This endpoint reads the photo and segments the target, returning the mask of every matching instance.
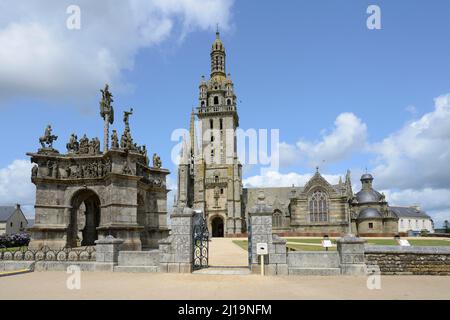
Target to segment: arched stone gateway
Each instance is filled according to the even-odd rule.
[[[80,244],[83,246],[90,246],[95,244],[95,240],[98,240],[98,233],[97,229],[100,224],[100,199],[96,193],[89,189],[81,189],[75,193],[71,201],[70,220],[67,231],[67,241],[71,248]]]
[[[161,168],[161,162],[156,153],[153,158],[153,165],[150,165],[146,147],[138,145],[133,141],[129,121],[132,110],[125,112],[123,118],[125,129],[120,139],[115,129],[111,137],[111,145],[108,147],[109,124],[113,124],[112,96],[106,86],[101,104],[101,115],[110,114],[105,118],[105,136],[103,153],[100,149],[100,140],[96,138],[90,139],[84,134],[79,141],[76,134],[72,134],[67,145],[67,154],[62,154],[52,147],[57,137],[53,135],[49,125],[40,141],[43,146],[35,153],[28,153],[34,166],[32,170],[32,181],[36,186],[35,224],[30,230],[32,239],[29,245],[31,249],[39,249],[45,246],[57,249],[67,246],[93,245],[97,239],[103,239],[109,235],[123,239],[122,250],[140,250],[144,247],[157,249],[159,240],[169,235],[166,221],[167,207],[167,196],[166,177],[170,171]]]
[[[213,218],[212,218],[211,222],[212,232],[212,237],[224,237],[224,221],[222,217],[218,216],[217,216]]]

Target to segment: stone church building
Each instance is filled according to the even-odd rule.
[[[373,177],[369,174],[364,174],[361,178],[361,189],[354,194],[349,173],[335,185],[330,184],[320,173],[318,169],[305,186],[269,188],[242,188],[242,167],[237,157],[235,131],[239,124],[237,100],[230,74],[226,74],[226,52],[218,31],[210,52],[211,70],[209,79],[202,78],[199,87],[199,98],[197,108],[191,113],[190,124],[190,135],[184,139],[178,171],[178,191],[175,205],[192,207],[204,212],[211,235],[218,237],[245,234],[247,230],[248,209],[254,205],[260,190],[264,191],[267,203],[273,208],[273,231],[283,235],[338,236],[350,232],[363,236],[392,236],[398,233],[398,218],[393,209],[389,207],[384,195],[375,190],[372,185]],[[199,125],[194,125],[197,118]]]

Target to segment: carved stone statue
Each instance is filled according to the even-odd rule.
[[[112,104],[113,100],[113,96],[109,90],[109,88],[108,84],[106,84],[104,89],[100,90],[102,94],[102,99],[100,103],[100,114],[101,116],[104,120],[104,151],[106,152],[108,149],[109,143],[108,138],[109,140],[109,125],[114,123],[114,110]]]
[[[82,154],[88,154],[89,152],[89,140],[86,135],[85,133],[81,139],[80,138],[79,147],[79,153]]]
[[[38,173],[38,165],[35,164],[32,168],[32,177],[37,177]]]
[[[123,120],[125,125],[125,129],[128,131],[130,131],[129,122],[129,116],[133,114],[133,108],[131,108],[130,111],[124,111],[124,113]]]
[[[57,140],[58,137],[57,136],[52,134],[52,130],[51,125],[48,125],[45,130],[44,136],[40,137],[39,140],[40,143],[43,149],[53,149],[53,142]],[[47,145],[47,146],[45,145],[46,143]]]
[[[66,144],[66,146],[68,153],[78,153],[79,149],[79,144],[78,139],[76,134],[72,133],[70,138],[69,143]]]
[[[119,145],[117,131],[115,130],[112,131],[111,140],[111,148],[114,149],[118,149],[119,147]]]
[[[161,168],[162,164],[160,157],[155,153],[153,155],[153,167],[157,168]]]

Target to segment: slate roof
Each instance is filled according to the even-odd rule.
[[[15,212],[16,208],[15,206],[0,206],[0,222],[4,222],[7,221],[10,216]]]
[[[417,210],[416,208],[412,207],[400,207],[390,206],[390,209],[397,217],[402,218],[426,218],[430,219],[431,217],[421,210]]]
[[[365,219],[381,219],[382,217],[382,216],[378,210],[374,208],[366,208],[362,210],[361,210],[358,216],[358,219],[362,220]]]

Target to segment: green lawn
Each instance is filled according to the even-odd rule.
[[[287,246],[291,249],[297,251],[325,251],[323,247],[315,245],[307,245],[308,244],[321,244],[322,239],[318,238],[288,238],[287,241],[290,242]],[[450,246],[450,240],[426,239],[409,239],[410,244],[414,246]],[[379,245],[397,245],[397,242],[393,239],[380,239],[366,238],[368,244]],[[235,240],[232,242],[241,247],[242,249],[247,250],[248,248],[248,240]],[[328,249],[331,251],[335,251],[337,247],[333,247]],[[331,239],[332,243],[336,244],[336,239]],[[306,245],[304,245],[300,243],[306,243]],[[300,244],[292,244],[294,243],[298,243]]]
[[[27,250],[27,246],[22,246],[24,247],[18,247],[4,248],[0,248],[0,252],[10,251],[10,252],[22,250],[24,251]]]

